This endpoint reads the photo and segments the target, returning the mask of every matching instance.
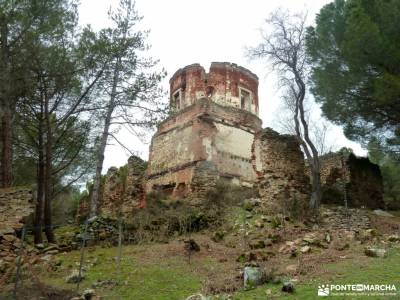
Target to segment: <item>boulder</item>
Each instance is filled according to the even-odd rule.
[[[290,254],[291,257],[296,257],[297,255],[297,249],[293,244],[291,245],[286,244],[286,245],[281,246],[278,251],[279,253],[286,254]]]
[[[387,251],[385,249],[379,248],[366,248],[364,251],[365,255],[372,257],[376,257],[383,258],[387,257]]]
[[[85,278],[83,272],[82,273],[80,277],[79,272],[79,270],[75,270],[77,269],[73,270],[71,274],[67,276],[66,281],[68,283],[76,283],[80,282]]]
[[[94,289],[87,289],[83,291],[82,296],[83,296],[85,300],[92,300],[96,295],[96,293]]]
[[[300,248],[300,252],[303,253],[309,253],[311,251],[311,247],[309,246],[304,246]]]
[[[395,216],[386,211],[379,209],[377,209],[373,211],[374,214],[379,216],[386,217],[393,217]]]
[[[54,244],[50,244],[50,245],[42,250],[43,253],[47,253],[54,250],[59,250],[59,249],[58,245]]]
[[[289,265],[286,267],[286,271],[290,273],[296,273],[298,269],[298,266],[294,264],[293,265]]]
[[[400,236],[398,234],[395,234],[388,236],[387,240],[390,242],[399,242],[400,240]]]
[[[289,282],[284,282],[281,290],[284,292],[291,293],[293,293],[295,289],[294,284],[292,282],[288,281]]]
[[[38,243],[40,244],[35,244],[35,247],[40,250],[44,249],[45,247],[43,243]]]
[[[53,250],[46,251],[46,254],[53,255],[60,253],[59,252],[59,250],[55,249]]]
[[[265,274],[261,267],[245,267],[244,270],[244,285],[245,289],[250,289],[260,285],[264,283]]]
[[[285,245],[286,243],[286,245],[291,247],[295,245],[296,244],[292,241],[286,241]]]
[[[186,251],[191,252],[196,252],[200,251],[200,247],[197,243],[197,242],[192,239],[188,239],[190,240],[185,240],[184,243],[185,243],[184,247]]]
[[[51,261],[52,257],[52,255],[51,254],[47,254],[45,255],[40,258],[42,261],[47,262]]]
[[[3,235],[2,238],[7,241],[12,243],[13,242],[17,239],[16,238],[14,235],[12,235],[6,234],[8,235]]]
[[[212,297],[205,296],[201,294],[193,294],[195,295],[190,295],[190,296],[185,299],[187,300],[212,300]]]
[[[259,219],[255,221],[254,224],[257,228],[263,228],[264,226],[264,224],[262,220],[260,219]]]
[[[315,233],[308,233],[303,237],[303,241],[310,245],[319,245],[320,243],[320,241],[318,237]]]

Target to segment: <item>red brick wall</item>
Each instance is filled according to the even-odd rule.
[[[204,68],[198,64],[189,65],[177,71],[170,80],[170,92],[171,100],[174,93],[181,89],[184,102],[180,109],[189,106],[199,99],[206,97],[216,102],[229,106],[240,107],[239,88],[243,88],[251,92],[252,96],[252,104],[254,108],[253,113],[258,114],[258,77],[250,71],[235,64],[220,62],[215,62],[211,64],[209,73],[206,73]]]

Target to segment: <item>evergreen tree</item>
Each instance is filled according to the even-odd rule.
[[[43,14],[38,22],[45,20],[48,28],[43,32],[34,31],[24,43],[25,51],[30,54],[25,67],[28,77],[24,84],[26,92],[16,107],[16,114],[18,118],[19,132],[17,147],[31,152],[31,157],[37,161],[37,198],[35,224],[35,242],[41,242],[41,226],[43,221],[48,242],[54,242],[54,237],[52,225],[52,201],[57,193],[55,187],[61,184],[68,185],[83,176],[82,166],[85,174],[89,173],[89,169],[84,167],[90,160],[79,160],[93,152],[88,149],[90,133],[90,115],[86,113],[86,107],[93,102],[91,92],[101,76],[103,71],[97,49],[98,45],[95,34],[88,28],[80,33],[77,29],[77,7],[75,2],[67,0],[49,1],[39,0],[34,2]]]
[[[322,105],[322,109],[327,118],[339,125],[343,125],[346,136],[351,139],[366,142],[373,137],[384,137],[389,150],[400,153],[400,33],[398,26],[400,19],[400,1],[394,0],[336,0],[322,8],[316,19],[316,26],[308,28],[307,41],[307,47],[313,67],[312,74],[312,90],[316,98]]]
[[[104,101],[104,109],[101,116],[103,130],[98,142],[96,171],[91,198],[90,216],[97,215],[101,183],[101,176],[104,159],[105,148],[110,137],[123,146],[112,132],[112,126],[124,126],[133,133],[137,133],[140,128],[151,128],[165,115],[167,108],[161,97],[163,93],[159,86],[160,82],[166,76],[165,72],[153,71],[158,61],[144,55],[149,48],[146,44],[147,33],[136,28],[138,23],[142,19],[135,10],[135,3],[130,0],[121,0],[118,8],[114,11],[110,11],[109,15],[114,24],[114,27],[103,30],[101,36],[105,46],[105,51],[108,55],[107,66],[100,84],[100,93]]]

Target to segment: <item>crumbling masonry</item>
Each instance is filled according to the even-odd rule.
[[[128,160],[128,164],[120,168],[111,167],[108,171],[103,186],[101,211],[103,215],[114,217],[122,216],[127,217],[131,216],[134,209],[141,206],[145,198],[143,185],[144,175],[146,168],[146,163],[140,158],[136,156],[131,156]]]
[[[21,247],[21,240],[16,236],[20,236],[23,227],[27,222],[28,218],[32,216],[34,211],[35,205],[31,189],[24,188],[7,188],[5,189],[0,189],[0,275],[8,269],[8,268],[15,267],[18,249]],[[31,248],[27,250],[30,252]]]
[[[146,191],[159,189],[172,196],[183,197],[190,195],[192,199],[201,199],[209,188],[213,186],[218,179],[223,179],[232,183],[248,187],[261,186],[260,192],[268,201],[276,201],[277,196],[288,201],[296,196],[300,202],[308,197],[307,191],[309,184],[304,169],[304,159],[296,139],[292,136],[282,136],[270,129],[262,130],[261,121],[258,117],[258,78],[251,71],[230,63],[212,63],[208,74],[199,64],[188,66],[177,71],[170,80],[170,104],[175,113],[161,124],[152,140],[147,174]]]
[[[281,135],[270,128],[266,128],[257,134],[256,143],[260,144],[259,148],[260,150],[259,154],[262,166],[262,170],[259,174],[259,192],[266,209],[276,212],[280,211],[283,213],[296,210],[300,214],[302,209],[306,206],[310,197],[310,182],[309,177],[305,175],[305,164],[304,157],[297,139],[294,135]]]
[[[310,195],[310,182],[305,165],[304,157],[296,137],[289,135],[281,135],[269,128],[262,129],[262,123],[258,116],[259,105],[257,76],[245,68],[230,63],[213,62],[208,73],[198,64],[190,65],[178,70],[170,80],[170,99],[171,115],[161,123],[152,139],[147,166],[140,158],[131,157],[126,168],[128,178],[124,179],[124,169],[110,168],[104,184],[102,212],[113,216],[117,214],[128,215],[130,211],[144,203],[145,194],[154,191],[161,191],[165,194],[177,198],[187,198],[194,205],[201,204],[207,192],[215,186],[218,180],[223,180],[234,184],[257,189],[266,208],[281,212],[306,206]],[[378,166],[373,165],[365,159],[349,155],[344,163],[336,156],[322,157],[322,181],[326,188],[338,190],[339,181],[346,175],[346,191],[350,206],[359,207],[364,205],[373,208],[382,206],[382,182]],[[343,195],[336,194],[335,201],[343,205]]]
[[[253,144],[255,133],[261,130],[261,121],[258,117],[258,77],[248,70],[231,63],[212,63],[208,73],[198,64],[191,65],[177,71],[170,80],[170,105],[174,112],[168,119],[161,123],[151,143],[146,185],[146,192],[159,189],[172,196],[185,197],[189,195],[201,198],[209,187],[219,178],[223,178],[235,184],[251,187],[257,179],[256,168],[253,163],[254,148]]]
[[[380,208],[384,208],[383,193],[383,185],[382,178],[379,166],[370,162],[368,158],[362,157],[358,157],[349,152],[343,151],[326,154],[320,158],[321,164],[321,180],[323,187],[323,195],[322,202],[329,204],[345,205],[344,199],[347,199],[347,203],[349,207],[360,207],[364,206],[373,209]]]

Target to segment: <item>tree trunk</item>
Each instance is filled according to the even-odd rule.
[[[93,217],[97,215],[101,185],[101,176],[104,159],[104,154],[107,143],[112,117],[114,111],[117,85],[119,80],[119,69],[120,61],[118,58],[114,70],[113,78],[112,89],[107,109],[103,130],[97,155],[96,172],[93,186],[92,195],[90,203],[90,217]]]
[[[43,207],[44,188],[45,166],[44,158],[43,139],[43,121],[41,115],[38,126],[38,161],[37,184],[37,198],[35,215],[34,226],[34,240],[35,244],[41,243],[43,242],[42,235]]]
[[[102,168],[104,160],[104,154],[107,143],[112,114],[113,112],[113,107],[109,106],[108,108],[103,130],[97,155],[96,172],[93,187],[91,200],[90,207],[90,217],[96,216],[97,214],[100,193],[101,185],[101,178]]]
[[[319,207],[322,194],[320,177],[320,173],[319,168],[315,168],[314,166],[311,167],[312,181],[312,192],[310,200],[310,207],[316,211]]]
[[[0,88],[0,97],[1,137],[1,161],[0,180],[1,178],[0,187],[10,187],[12,183],[12,120],[13,120],[11,111],[10,96],[10,56],[8,42],[8,34],[9,32],[6,18],[3,14],[0,18],[0,35],[1,39],[0,43],[1,47],[1,60],[0,64],[1,68],[0,77],[1,81]]]
[[[52,224],[52,213],[51,202],[53,194],[52,175],[52,139],[51,116],[48,108],[49,104],[46,98],[45,105],[45,109],[46,131],[46,145],[45,166],[44,197],[44,219],[45,231],[46,237],[49,243],[54,243],[55,241]]]
[[[1,123],[1,132],[2,130],[1,139],[1,143],[2,147],[1,152],[1,187],[5,188],[6,187],[11,187],[13,179],[12,172],[12,127],[11,122],[12,124],[12,119],[11,112],[8,105],[4,105],[2,114]]]
[[[299,92],[296,96],[296,100],[295,115],[294,117],[295,121],[296,135],[300,141],[310,165],[311,173],[311,185],[312,187],[310,201],[310,208],[316,211],[318,211],[321,200],[322,195],[320,173],[320,164],[318,152],[314,144],[311,140],[309,136],[309,130],[307,122],[305,118],[304,107],[304,100],[306,91],[306,87],[304,82],[299,72],[295,69],[292,70],[295,76],[295,79]],[[301,123],[303,133],[303,137],[301,134],[300,127],[300,123]]]

